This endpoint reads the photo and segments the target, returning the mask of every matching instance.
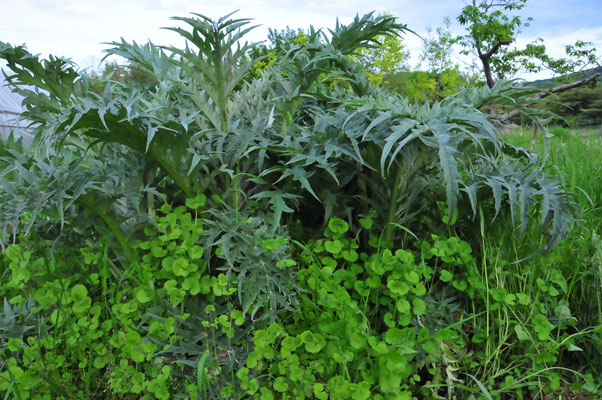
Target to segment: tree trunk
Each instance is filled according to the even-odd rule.
[[[480,57],[483,66],[483,70],[485,75],[487,84],[490,89],[494,86],[495,82],[493,79],[490,65],[489,60],[490,59],[483,56]]]
[[[440,90],[441,92],[442,82],[442,73],[440,72],[437,73],[436,84],[436,89],[433,101],[435,102],[438,101]]]
[[[504,41],[499,41],[492,45],[490,49],[486,53],[482,53],[479,41],[477,44],[477,52],[483,66],[483,70],[485,75],[488,87],[491,88],[494,86],[495,82],[493,78],[491,69],[490,62],[491,57],[497,53],[502,46],[510,45],[513,42],[508,40],[502,40]]]

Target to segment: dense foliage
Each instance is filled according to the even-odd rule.
[[[602,124],[602,80],[599,76],[592,84],[560,93],[552,98],[552,101],[545,107],[551,110],[559,117],[557,122],[567,126],[586,127],[600,127]],[[530,86],[535,87],[541,90],[549,90],[572,81],[585,75],[592,75],[602,72],[601,67],[578,74],[565,75],[555,78],[526,83]]]
[[[592,127],[597,126],[602,126],[602,86],[598,85],[597,87],[584,87],[560,94],[556,99],[557,103],[552,106],[552,110],[566,121],[566,123],[572,126]]]
[[[497,80],[512,78],[519,71],[538,72],[546,69],[560,75],[584,70],[599,65],[599,57],[593,43],[578,40],[573,44],[565,46],[565,56],[557,59],[547,54],[546,46],[541,38],[534,41],[521,48],[515,46],[518,36],[524,28],[528,27],[533,19],[520,16],[517,12],[525,7],[527,0],[472,0],[469,4],[464,6],[456,20],[465,27],[465,35],[459,36],[459,42],[464,48],[463,53],[475,55],[485,78],[487,85],[492,87]]]
[[[5,300],[0,316],[0,391],[16,398],[260,398],[379,399],[532,396],[595,390],[591,370],[582,370],[562,357],[587,346],[601,354],[590,339],[597,321],[574,321],[568,278],[561,269],[526,269],[514,259],[557,246],[574,227],[577,206],[569,194],[544,171],[547,157],[506,143],[485,111],[489,108],[517,107],[539,127],[541,120],[520,99],[533,91],[501,82],[491,88],[464,90],[440,102],[419,104],[373,86],[356,59],[366,49],[407,30],[392,17],[367,15],[325,33],[311,28],[301,38],[273,51],[254,53],[255,45],[242,42],[250,20],[225,17],[215,21],[198,14],[176,20],[188,28],[170,28],[188,40],[183,48],[115,41],[106,53],[123,57],[139,79],[94,78],[61,59],[40,60],[21,47],[0,42],[0,56],[9,63],[11,85],[25,97],[25,117],[35,125],[36,141],[29,149],[12,139],[0,144],[0,295]],[[533,245],[520,254],[494,250],[499,236],[487,234],[501,228],[516,227],[511,241],[527,235]]]

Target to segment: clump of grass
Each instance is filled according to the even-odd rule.
[[[562,180],[563,187],[576,195],[575,199],[581,207],[583,212],[589,213],[595,211],[593,217],[602,217],[602,182],[599,178],[602,174],[602,164],[600,160],[602,156],[602,141],[593,135],[587,135],[583,138],[581,134],[574,135],[571,130],[560,127],[553,127],[548,131],[554,135],[550,140],[552,150],[548,156],[547,167],[548,174],[555,176]],[[533,140],[531,135],[523,129],[510,132],[505,138],[508,143],[527,148],[543,156],[544,152],[544,144],[542,140]],[[587,221],[596,222],[594,218],[587,218],[583,217]]]
[[[558,138],[567,139],[572,137],[572,131],[569,129],[565,127],[558,126],[554,126],[549,129],[549,133],[553,135]]]
[[[602,166],[602,140],[594,135],[570,134],[570,130],[563,128],[553,128],[549,131],[555,135],[550,140],[551,148],[546,167],[547,173],[558,177],[567,191],[574,193],[574,198],[579,207],[580,219],[572,235],[550,253],[541,255],[527,263],[526,267],[543,266],[549,271],[559,269],[567,280],[570,289],[567,298],[578,324],[579,328],[602,325],[602,240],[599,233],[602,228]],[[587,362],[596,370],[602,370],[602,342],[595,335],[581,343],[583,351],[574,362],[578,365]],[[543,156],[544,143],[535,141],[530,143],[531,135],[521,135],[514,132],[506,137],[508,142],[530,148]],[[533,238],[527,232],[514,250],[516,256],[520,257],[533,248],[529,244]]]

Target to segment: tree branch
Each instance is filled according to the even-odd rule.
[[[480,57],[482,58],[489,59],[492,55],[496,53],[501,46],[505,45],[509,45],[513,42],[510,40],[503,40],[495,43],[487,53],[481,55]]]
[[[545,92],[541,92],[532,97],[534,99],[541,99],[546,97],[552,94],[560,93],[568,90],[587,85],[592,83],[602,74],[596,73],[588,77],[581,80],[566,84],[555,87],[550,90]],[[505,122],[519,115],[521,111],[517,110],[513,110],[508,113],[498,117],[500,121]],[[532,104],[528,104],[527,107],[534,105]]]
[[[587,78],[574,82],[562,85],[556,87],[551,89],[550,92],[543,92],[538,94],[538,98],[542,98],[554,93],[564,92],[564,91],[589,84],[596,80],[600,75],[600,73],[595,73],[595,74]]]

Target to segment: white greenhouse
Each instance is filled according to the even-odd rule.
[[[20,116],[23,111],[22,100],[23,98],[19,94],[12,92],[10,87],[7,86],[3,71],[0,69],[0,138],[4,140],[13,132],[15,136],[19,136],[23,137],[23,143],[28,145],[33,141],[33,136],[27,122],[19,119]]]

